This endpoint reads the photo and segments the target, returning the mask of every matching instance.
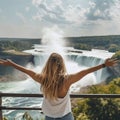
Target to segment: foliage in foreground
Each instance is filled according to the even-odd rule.
[[[93,98],[91,99],[87,99],[78,101],[76,105],[77,106],[73,108],[73,112],[75,119],[76,120],[119,120],[120,116],[120,105],[117,104],[120,102],[120,100],[113,99],[97,98]]]
[[[93,94],[120,94],[120,78],[116,78],[114,79],[110,82],[108,82],[110,83],[106,85],[100,84],[102,85],[94,85],[90,86],[89,91],[88,89],[88,93]]]
[[[112,99],[114,98],[91,98],[93,99],[87,98],[89,99],[83,99],[77,100],[77,101],[73,106],[73,112],[75,119],[76,120],[119,120],[120,116],[120,98]],[[117,78],[112,81],[107,85],[94,85],[89,88],[88,92],[92,94],[120,94],[120,78]]]

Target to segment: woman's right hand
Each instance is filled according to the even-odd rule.
[[[12,65],[12,61],[10,59],[4,60],[5,59],[0,59],[0,65],[11,66]]]
[[[116,65],[119,61],[118,59],[106,59],[105,64],[106,68],[107,67]]]

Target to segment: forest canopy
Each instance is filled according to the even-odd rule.
[[[112,35],[108,36],[95,36],[79,37],[67,37],[63,38],[64,42],[65,40],[66,46],[71,46],[77,49],[88,50],[94,49],[94,48],[98,49],[102,49],[107,50],[111,52],[115,52],[120,50],[120,35]],[[35,44],[41,44],[41,40],[42,40],[41,38],[37,39],[36,38],[31,39],[27,38],[28,39],[22,38],[0,38],[0,51],[1,51],[5,49],[10,50],[8,49],[20,50],[20,51],[22,50],[31,49],[34,43]]]

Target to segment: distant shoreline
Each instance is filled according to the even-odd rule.
[[[5,54],[10,55],[31,55],[31,54],[20,51],[17,51],[13,49],[9,49],[11,50],[5,50],[1,52],[0,51],[0,56],[2,54],[3,55],[7,55]]]

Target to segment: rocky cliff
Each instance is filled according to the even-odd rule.
[[[113,67],[109,67],[108,70],[109,71],[111,75],[107,80],[107,82],[110,82],[112,79],[120,77],[120,63],[118,64]]]
[[[22,66],[26,66],[27,64],[31,62],[32,64],[33,62],[33,57],[34,59],[33,55],[24,53],[22,52],[10,51],[6,51],[8,52],[1,52],[0,54],[0,58],[3,59],[10,59],[16,63],[22,65]],[[19,71],[14,68],[13,67],[0,65],[0,81],[7,81],[11,80],[9,81],[14,80],[21,80],[26,78],[26,75],[23,73]]]

